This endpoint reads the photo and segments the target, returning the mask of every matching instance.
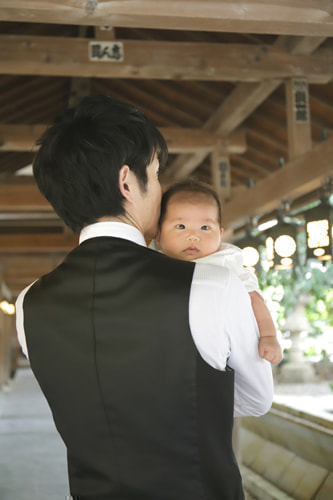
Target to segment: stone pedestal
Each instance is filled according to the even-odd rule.
[[[294,383],[313,382],[316,380],[316,376],[314,368],[310,362],[305,357],[301,348],[301,344],[302,340],[301,335],[309,330],[309,325],[305,313],[305,307],[309,300],[307,296],[300,296],[294,309],[287,319],[284,330],[290,332],[290,337],[292,344],[288,361],[282,365],[278,378],[278,383]]]

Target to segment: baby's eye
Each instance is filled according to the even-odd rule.
[[[185,225],[183,224],[177,224],[176,227],[178,229],[185,229]]]
[[[209,226],[208,225],[204,225],[200,227],[202,228],[201,229],[206,231],[209,230]]]

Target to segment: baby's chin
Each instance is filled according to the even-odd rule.
[[[216,253],[215,249],[214,251],[205,253],[199,252],[193,254],[189,254],[183,253],[176,257],[177,258],[181,260],[188,261],[193,261],[195,262],[205,258],[212,254]]]
[[[188,262],[195,261],[201,258],[205,256],[206,255],[202,255],[201,252],[190,253],[182,252],[177,253],[169,252],[165,252],[167,251],[163,252],[168,256],[174,259],[185,261],[190,261]]]
[[[197,254],[190,254],[182,253],[175,258],[178,258],[179,260],[188,261],[193,261],[201,257],[201,255]]]
[[[177,260],[188,261],[192,261],[198,258],[197,256],[180,254],[169,253],[165,252],[165,254],[169,257]]]

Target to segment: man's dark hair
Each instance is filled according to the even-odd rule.
[[[76,109],[68,111],[62,118],[44,132],[36,144],[40,146],[33,163],[34,176],[40,191],[51,204],[56,212],[73,231],[78,232],[85,226],[104,216],[117,216],[124,215],[123,198],[119,189],[118,178],[120,168],[126,164],[136,175],[144,192],[148,181],[146,169],[157,153],[161,167],[165,164],[168,154],[165,139],[156,127],[142,113],[132,106],[104,95],[96,95],[84,98]]]
[[[216,191],[209,185],[200,181],[192,179],[188,179],[177,183],[169,187],[164,193],[162,197],[161,205],[161,209],[159,221],[159,227],[161,227],[167,210],[167,206],[170,199],[176,194],[185,192],[195,194],[201,194],[211,198],[215,200],[217,206],[218,212],[218,220],[221,227],[222,223],[222,212],[221,203],[218,195]]]

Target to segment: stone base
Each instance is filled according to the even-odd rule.
[[[285,383],[300,383],[313,382],[317,380],[317,376],[314,367],[309,363],[284,363],[281,367],[279,372],[277,376],[277,382],[282,384]]]

